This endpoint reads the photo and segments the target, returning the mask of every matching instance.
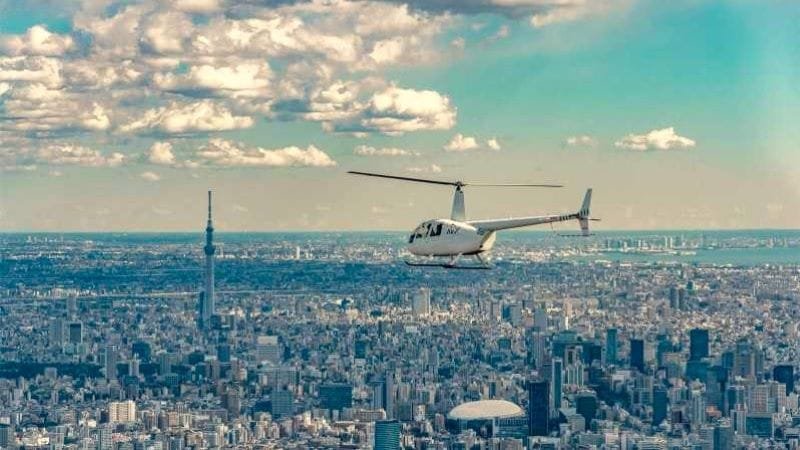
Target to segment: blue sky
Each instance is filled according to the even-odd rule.
[[[678,228],[795,228],[800,221],[800,132],[795,123],[800,111],[800,4],[788,1],[521,0],[514,3],[494,0],[386,2],[237,2],[232,0],[52,1],[0,1],[0,230],[190,230],[202,225],[204,190],[213,187],[219,200],[218,223],[227,230],[411,229],[422,218],[448,215],[451,193],[445,189],[348,177],[344,172],[351,169],[491,182],[558,181],[568,186],[556,191],[486,189],[467,193],[468,216],[476,218],[572,211],[587,186],[595,189],[594,211],[607,229]]]

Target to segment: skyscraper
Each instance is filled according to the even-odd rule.
[[[319,399],[321,408],[333,411],[336,410],[340,411],[346,408],[352,408],[353,387],[352,385],[343,383],[331,383],[327,384],[319,385]]]
[[[690,331],[690,354],[689,361],[698,361],[709,356],[709,330],[696,328],[691,330]]]
[[[618,330],[615,328],[609,328],[606,332],[606,364],[616,364],[618,359]]]
[[[213,243],[213,233],[214,231],[212,219],[212,193],[209,189],[208,194],[208,218],[206,230],[206,245],[204,246],[205,264],[204,289],[200,297],[199,312],[199,326],[208,328],[211,322],[211,318],[215,311],[214,274],[214,261],[215,247]]]
[[[528,381],[528,436],[547,436],[549,433],[549,410],[549,384],[547,380]]]
[[[74,322],[69,324],[68,328],[69,330],[69,342],[72,344],[81,344],[83,341],[83,328],[81,322]]]
[[[794,390],[794,369],[792,365],[778,365],[773,368],[773,379],[778,382],[785,384],[787,393],[792,393]]]
[[[400,448],[400,423],[396,420],[388,420],[384,421],[378,421],[375,423],[374,444],[374,450],[396,450]]]
[[[552,406],[551,411],[556,417],[561,406],[563,383],[563,360],[560,358],[554,358],[552,362],[552,371],[550,379],[552,384]]]
[[[586,426],[588,428],[596,416],[598,407],[597,396],[593,391],[583,391],[576,394],[575,399],[576,412],[584,417]]]
[[[630,339],[630,367],[638,369],[640,372],[644,372],[644,341],[641,339]]]
[[[652,426],[658,426],[667,418],[668,408],[668,392],[663,386],[658,386],[653,389],[653,411]]]

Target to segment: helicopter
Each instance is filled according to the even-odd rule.
[[[449,258],[443,262],[421,262],[405,260],[408,266],[439,267],[450,269],[488,269],[493,268],[486,256],[493,247],[497,238],[496,233],[502,230],[552,223],[577,220],[582,233],[576,236],[590,236],[589,221],[600,221],[590,217],[591,187],[586,191],[581,207],[577,212],[557,215],[531,216],[512,218],[477,220],[467,220],[465,211],[464,188],[468,186],[473,187],[511,187],[562,188],[557,184],[493,184],[438,180],[348,170],[348,174],[412,182],[454,187],[455,189],[450,218],[437,218],[424,221],[413,230],[408,239],[407,249],[412,255],[431,258]],[[460,259],[465,256],[474,256],[479,264],[465,265],[459,264]]]

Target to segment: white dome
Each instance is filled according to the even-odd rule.
[[[525,414],[522,408],[511,402],[504,400],[482,400],[478,401],[464,403],[452,409],[448,414],[448,419],[461,420],[468,420],[517,417],[522,416]]]

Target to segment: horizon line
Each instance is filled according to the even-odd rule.
[[[103,230],[0,230],[0,235],[25,234],[118,234],[122,233],[129,234],[178,234],[205,233],[205,229],[189,230]],[[611,229],[597,230],[592,233],[596,234],[604,233],[639,232],[739,232],[767,231],[776,232],[800,232],[800,228],[673,228]],[[303,230],[279,230],[233,230],[225,231],[215,230],[215,234],[236,234],[245,233],[262,234],[271,233],[275,234],[328,233],[407,233],[409,230],[397,229],[387,229],[321,230],[317,229]],[[520,233],[552,233],[552,230],[538,229],[505,230],[503,234]]]

